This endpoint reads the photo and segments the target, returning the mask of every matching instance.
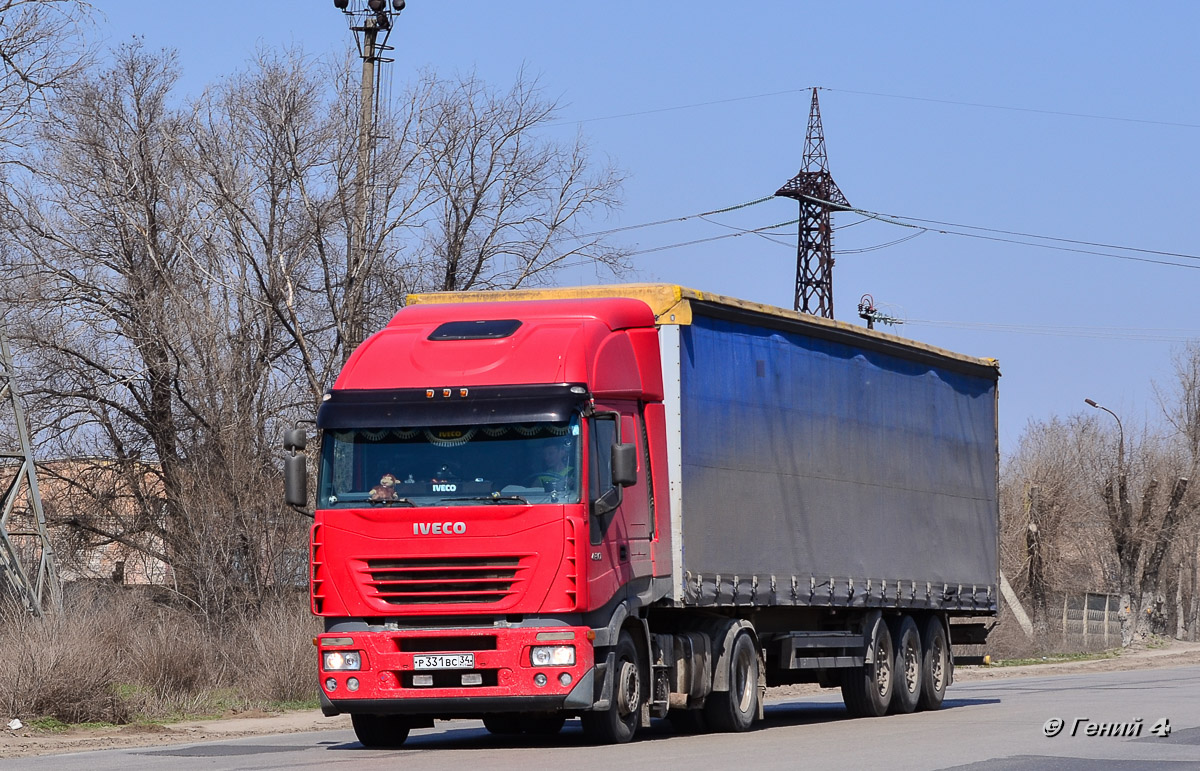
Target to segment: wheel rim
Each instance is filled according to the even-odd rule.
[[[916,692],[918,687],[921,663],[919,657],[919,651],[916,642],[910,638],[905,648],[905,682],[909,693]]]
[[[875,670],[876,687],[880,697],[883,698],[889,695],[891,684],[891,665],[889,661],[888,652],[882,642],[877,647],[875,659],[876,659]]]
[[[640,680],[637,665],[633,662],[624,659],[620,670],[619,689],[619,695],[617,703],[619,713],[623,716],[627,716],[635,712],[639,706],[640,696]]]
[[[738,710],[743,713],[749,711],[753,698],[753,688],[757,685],[750,682],[750,672],[752,664],[752,652],[744,647],[738,649],[737,661],[735,663],[733,675],[734,679],[733,685],[738,698]]]
[[[930,674],[931,681],[935,692],[940,692],[943,686],[944,668],[945,657],[943,639],[939,636],[935,636],[931,643],[931,658],[932,660]]]

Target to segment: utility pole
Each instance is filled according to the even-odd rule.
[[[0,599],[5,594],[15,595],[32,615],[61,611],[63,603],[62,589],[44,515],[27,421],[15,379],[13,360],[4,327],[0,322],[0,418],[10,420],[15,431],[18,447],[14,449],[0,449],[0,472],[6,479],[0,511]],[[14,528],[13,517],[19,501],[23,501],[25,510],[20,530]],[[7,479],[7,472],[14,470],[15,474]]]
[[[832,211],[845,210],[851,206],[830,174],[818,102],[817,89],[813,87],[802,169],[776,192],[776,196],[793,198],[799,201],[800,210],[795,295],[795,310],[827,318],[833,318],[832,272],[833,268],[831,215]]]
[[[361,90],[358,135],[357,177],[353,218],[348,246],[345,295],[348,301],[344,333],[343,358],[347,358],[365,337],[365,323],[359,301],[359,285],[366,280],[366,272],[372,247],[371,208],[374,181],[373,158],[377,129],[383,64],[395,61],[384,54],[394,49],[387,42],[393,26],[393,17],[405,8],[405,0],[391,0],[390,9],[387,0],[354,0],[334,0],[334,6],[346,16],[357,43],[362,61]]]

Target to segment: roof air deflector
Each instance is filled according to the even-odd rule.
[[[496,320],[454,321],[444,323],[439,326],[429,335],[428,339],[432,341],[471,340],[502,339],[511,336],[523,322],[516,319],[501,319]]]

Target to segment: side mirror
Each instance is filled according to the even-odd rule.
[[[300,428],[295,428],[284,432],[283,447],[290,452],[305,451],[307,444],[307,438],[304,429]]]
[[[307,467],[307,457],[303,452],[308,442],[304,429],[297,428],[285,431],[283,446],[290,454],[284,459],[284,475],[285,501],[288,505],[303,510],[308,506],[307,480],[308,476]]]
[[[622,444],[613,444],[611,452],[611,459],[612,481],[614,485],[621,487],[627,487],[637,483],[637,465],[636,446],[632,443],[624,443]]]

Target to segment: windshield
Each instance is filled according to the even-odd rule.
[[[562,423],[534,423],[410,428],[357,429],[342,431],[328,428],[324,434],[319,483],[318,508],[360,508],[370,506],[441,506],[526,503],[577,503],[580,499],[580,423],[577,415]]]

